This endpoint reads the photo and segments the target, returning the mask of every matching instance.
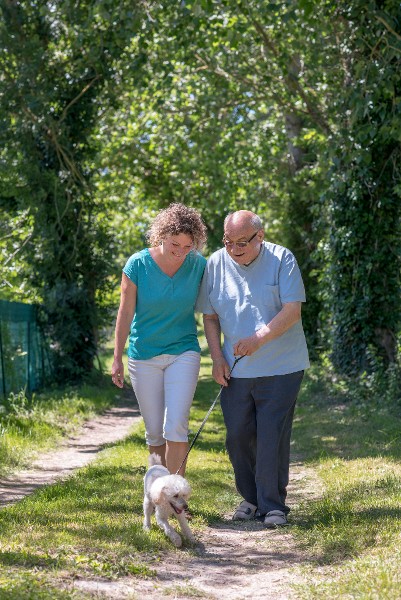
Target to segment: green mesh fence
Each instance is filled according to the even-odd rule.
[[[5,396],[12,392],[17,392],[24,388],[30,391],[36,390],[50,373],[50,363],[47,348],[37,321],[37,306],[0,300],[0,392]]]

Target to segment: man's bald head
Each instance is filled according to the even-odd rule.
[[[237,229],[248,228],[250,227],[256,230],[264,228],[260,219],[256,214],[251,211],[245,210],[240,210],[235,212],[234,212],[227,215],[224,222],[224,230],[228,227],[234,226]]]

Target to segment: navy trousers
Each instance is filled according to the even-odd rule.
[[[221,405],[227,431],[226,446],[234,471],[237,490],[244,499],[258,507],[257,515],[263,515],[272,510],[280,510],[287,514],[290,509],[285,504],[289,477],[290,441],[295,404],[304,373],[300,371],[291,374],[253,378],[230,378],[229,385],[222,390]]]

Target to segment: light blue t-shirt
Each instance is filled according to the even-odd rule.
[[[285,303],[300,301],[305,303],[305,293],[301,275],[295,258],[289,250],[281,246],[267,242],[263,242],[260,254],[249,266],[238,265],[229,255],[225,248],[216,252],[208,259],[196,308],[207,315],[217,313],[224,336],[223,353],[230,367],[234,362],[233,346],[239,339],[250,336],[274,318]],[[308,353],[301,320],[281,336],[265,344],[251,356],[245,356],[236,366],[232,377],[245,378],[280,375],[296,372],[309,367]]]
[[[149,359],[162,354],[170,354],[177,355],[190,350],[200,352],[194,313],[194,309],[199,290],[200,283],[207,260],[197,252],[191,251],[186,257],[184,262],[177,272],[171,277],[165,274],[153,259],[147,248],[129,257],[123,271],[137,287],[137,294],[135,314],[131,326],[129,341],[128,357],[135,359]]]

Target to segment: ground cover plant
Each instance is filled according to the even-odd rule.
[[[315,498],[295,507],[291,514],[292,527],[289,531],[294,547],[308,555],[307,566],[297,567],[300,582],[294,591],[299,598],[381,598],[398,598],[401,524],[401,477],[399,435],[399,407],[380,404],[375,398],[371,401],[340,383],[334,384],[321,368],[313,367],[307,375],[296,413],[293,442],[293,454],[315,471],[323,489]],[[143,426],[138,426],[125,441],[107,447],[96,461],[66,481],[45,488],[15,505],[0,511],[0,599],[39,598],[85,598],[90,596],[74,587],[75,579],[100,577],[117,581],[122,577],[154,578],[157,567],[167,552],[195,552],[189,547],[176,551],[156,526],[148,534],[142,531],[142,482],[148,455],[143,440]],[[196,534],[231,510],[237,501],[232,471],[224,447],[224,429],[221,412],[218,406],[212,413],[190,456],[187,474],[194,490],[190,505],[194,517],[191,526]],[[219,388],[210,378],[210,357],[202,357],[202,369],[190,422],[192,434],[196,432]]]

